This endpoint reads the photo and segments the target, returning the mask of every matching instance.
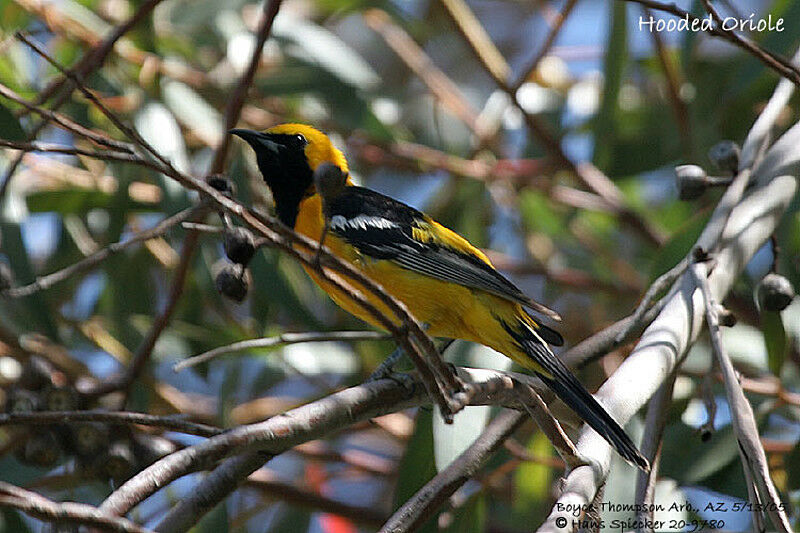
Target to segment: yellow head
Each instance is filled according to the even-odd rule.
[[[288,226],[293,227],[297,216],[299,203],[305,198],[315,193],[313,173],[322,163],[330,163],[340,168],[346,176],[348,169],[345,157],[332,143],[327,135],[312,127],[304,124],[289,123],[272,127],[263,132],[243,129],[235,129],[230,132],[244,139],[254,150],[261,173],[272,192],[278,216]]]

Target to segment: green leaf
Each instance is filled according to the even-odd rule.
[[[415,431],[407,446],[405,454],[398,469],[399,475],[395,492],[393,510],[397,509],[410,498],[432,478],[437,474],[436,470],[433,451],[432,411],[427,409],[421,409],[417,412]],[[434,533],[438,530],[430,520],[426,525],[419,529],[419,533]]]
[[[540,519],[546,510],[546,505],[550,497],[550,489],[553,471],[549,466],[531,461],[522,463],[515,471],[514,478],[515,491],[513,502],[513,509],[516,518],[520,524],[531,523]],[[527,449],[534,457],[551,457],[553,448],[549,440],[541,431],[536,431],[528,442]]]
[[[781,369],[788,350],[788,346],[787,337],[782,318],[780,312],[768,311],[762,311],[760,317],[762,330],[767,350],[769,370],[777,377],[780,377]]]
[[[195,135],[211,146],[218,144],[222,139],[223,119],[219,112],[192,88],[182,83],[175,81],[169,81],[162,84],[163,101],[174,114],[178,121],[190,128]]]
[[[19,323],[24,323],[27,332],[38,331],[44,334],[54,341],[59,339],[58,330],[54,320],[55,314],[50,310],[50,306],[43,293],[35,293],[29,296],[8,304],[18,306],[17,318]],[[2,242],[2,252],[6,254],[18,285],[23,285],[33,282],[36,275],[23,242],[20,227],[17,223],[0,222],[0,242]],[[5,301],[3,305],[7,305]]]
[[[0,138],[13,141],[25,141],[26,135],[18,120],[8,108],[2,104],[0,104]]]
[[[439,531],[445,533],[480,533],[486,531],[487,507],[486,498],[483,493],[479,493],[470,498],[468,502],[462,506],[449,511],[453,516],[452,522],[444,529]]]
[[[202,518],[192,530],[193,533],[227,533],[229,530],[229,520],[225,501],[224,501],[217,505],[207,514]]]
[[[714,433],[708,442],[702,442],[698,433],[695,429],[679,422],[666,427],[663,440],[660,472],[663,476],[673,478],[683,485],[692,485],[697,484],[718,473],[735,461],[739,461],[739,454],[738,445],[730,425],[725,426]]]
[[[522,190],[519,201],[521,214],[526,225],[536,231],[541,232],[554,237],[566,234],[566,228],[562,218],[556,210],[545,193],[531,189]]]
[[[94,189],[76,188],[67,188],[58,190],[44,191],[36,191],[26,196],[26,204],[29,211],[34,213],[53,212],[64,215],[69,214],[83,214],[93,209],[109,209],[115,201],[115,195]],[[130,201],[125,207],[128,211],[136,210],[141,211],[152,211],[156,209],[155,205]]]
[[[289,506],[281,516],[275,523],[270,524],[269,533],[290,533],[305,532],[309,531],[311,516],[309,512],[295,507]]]
[[[700,213],[692,218],[684,224],[682,228],[673,235],[665,245],[658,249],[653,258],[650,273],[651,280],[653,280],[670,269],[683,259],[691,249],[705,226],[709,215],[708,213]]]
[[[603,95],[600,109],[596,118],[594,132],[596,139],[603,139],[596,146],[594,159],[595,163],[599,168],[606,169],[613,159],[614,155],[612,149],[615,130],[615,124],[619,106],[619,94],[628,55],[627,50],[627,4],[623,2],[614,2],[609,4],[611,21],[604,65],[604,74]]]

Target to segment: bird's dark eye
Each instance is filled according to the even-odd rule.
[[[301,134],[296,134],[294,137],[295,141],[303,145],[307,144],[307,141],[305,137]]]

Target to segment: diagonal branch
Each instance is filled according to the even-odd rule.
[[[224,120],[224,130],[221,144],[216,148],[211,166],[210,173],[218,173],[222,171],[230,142],[230,137],[226,132],[235,127],[239,119],[247,93],[253,82],[263,51],[264,46],[271,33],[272,26],[281,6],[282,0],[271,0],[263,3],[263,14],[257,32],[257,37],[254,49],[247,68],[240,78],[231,96],[225,111]]]
[[[82,411],[50,411],[0,414],[0,426],[15,425],[66,424],[72,422],[105,422],[115,424],[135,424],[162,428],[167,430],[206,437],[217,435],[223,432],[221,428],[187,421],[174,416],[159,416],[142,413],[118,411],[90,410]]]
[[[270,348],[282,345],[310,342],[340,341],[383,340],[389,338],[385,334],[373,331],[340,331],[336,332],[317,332],[285,333],[270,337],[240,341],[213,349],[180,361],[173,366],[173,370],[177,372],[189,367],[195,366],[224,354],[250,350],[256,348]]]
[[[612,415],[621,423],[628,421],[656,390],[676,367],[699,332],[703,310],[703,303],[690,276],[686,272],[678,282],[678,290],[665,304],[658,316],[648,327],[634,351],[596,394]],[[780,220],[797,188],[796,178],[789,176],[764,176],[760,187],[753,189],[731,212],[721,237],[716,266],[709,280],[715,298],[723,298],[748,261],[770,236]],[[584,429],[577,446],[581,456],[592,460],[594,464],[573,470],[567,478],[563,493],[540,531],[564,532],[558,525],[563,517],[572,525],[571,518],[562,510],[564,506],[587,505],[593,500],[608,473],[611,456],[610,448],[595,434]],[[725,214],[715,212],[712,221]]]
[[[504,78],[495,76],[492,68],[483,61],[484,57],[480,55],[478,57],[484,69],[491,75],[498,87],[509,96],[514,106],[520,111],[527,126],[533,137],[537,138],[544,148],[557,163],[572,172],[590,189],[604,200],[610,208],[619,214],[623,220],[629,224],[653,245],[660,246],[665,242],[665,237],[650,223],[628,205],[621,191],[613,181],[591,163],[576,163],[566,154],[559,141],[538,117],[528,112],[520,102],[517,95],[517,90]],[[468,40],[474,37],[468,33],[461,34]],[[474,42],[469,42],[470,46],[474,48],[480,45]],[[403,31],[394,25],[394,31]],[[389,24],[388,15],[383,14]]]
[[[71,502],[54,502],[34,492],[0,481],[0,507],[5,506],[17,509],[33,517],[55,524],[63,524],[86,525],[105,531],[124,533],[147,533],[148,530],[124,518],[106,514],[91,505]]]
[[[708,282],[707,266],[701,263],[695,263],[692,267],[692,273],[697,284],[701,291],[704,302],[705,314],[712,346],[712,350],[723,377],[728,404],[731,412],[733,428],[738,442],[746,477],[754,482],[757,493],[752,495],[756,501],[751,501],[755,512],[761,512],[759,503],[764,502],[763,508],[770,517],[777,530],[786,533],[793,531],[785,512],[782,502],[772,481],[764,449],[761,443],[752,407],[745,396],[737,378],[736,373],[720,336],[720,328],[717,307]]]
[[[717,22],[707,33],[721,38],[740,48],[745,50],[767,66],[791,81],[796,85],[800,85],[800,70],[788,60],[763,48],[751,39],[741,35],[731,30],[724,29],[719,22],[719,15],[714,16],[712,7],[712,14]],[[681,9],[674,4],[669,4],[654,0],[619,0],[637,3],[652,9],[668,13],[680,18],[685,18],[690,22],[702,20],[691,13]]]
[[[33,105],[41,105],[65,83],[75,77],[79,79],[86,78],[93,72],[101,67],[119,39],[150,14],[162,0],[147,0],[125,21],[119,25],[101,42],[95,47],[84,55],[82,59],[69,70],[74,76],[65,76],[47,86],[36,98]],[[0,199],[3,198],[14,174],[22,159],[21,154],[11,162],[5,172],[3,180],[0,186]],[[50,105],[51,111],[55,112],[66,102],[70,99],[74,87],[71,85]],[[38,134],[48,123],[47,117],[32,128],[28,136],[29,140],[35,139]]]
[[[449,465],[421,488],[416,494],[403,504],[381,528],[380,533],[402,533],[418,530],[449,497],[482,467],[514,432],[522,426],[526,419],[524,412],[505,411],[495,417],[471,445]]]
[[[100,509],[116,514],[123,514],[156,491],[178,478],[193,472],[211,467],[221,459],[239,454],[261,454],[261,465],[270,458],[304,442],[316,439],[357,422],[427,403],[429,398],[419,381],[386,378],[369,382],[343,390],[259,423],[237,427],[203,442],[176,452],[158,461],[133,477],[106,499]],[[474,390],[469,403],[476,405],[490,403],[520,408],[517,383],[532,384],[536,381],[527,376],[480,369],[463,369],[463,376]],[[236,484],[241,483],[249,472],[257,469],[255,457],[249,457],[234,462],[230,460],[222,465],[234,476],[221,475],[214,491],[202,492],[201,501],[184,503],[208,509],[212,499],[220,501],[237,486],[228,482],[228,478],[236,478]]]
[[[85,272],[93,268],[111,256],[123,251],[133,245],[164,235],[168,230],[184,221],[195,217],[202,207],[196,207],[183,210],[163,220],[151,229],[139,232],[124,241],[119,241],[108,246],[79,261],[53,273],[39,277],[28,285],[11,288],[1,294],[13,298],[24,297],[49,288],[79,273]]]

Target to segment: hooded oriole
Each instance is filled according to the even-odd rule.
[[[463,238],[414,208],[372,190],[354,185],[349,177],[347,160],[325,134],[310,126],[299,124],[282,124],[262,132],[240,129],[230,131],[245,140],[255,152],[259,169],[272,193],[278,218],[298,232],[318,241],[325,235],[324,244],[335,254],[353,264],[405,305],[418,320],[426,325],[431,336],[463,339],[489,346],[536,373],[557,395],[615,448],[622,457],[644,469],[648,468],[647,462],[621,427],[585,389],[547,346],[564,344],[561,335],[534,319],[525,308],[556,318],[555,313],[530,299],[495,269],[485,255]],[[366,322],[379,327],[374,318],[345,294],[321,278],[309,267],[306,272],[343,308]],[[315,186],[315,171],[337,167],[343,177],[342,186],[324,176],[318,183],[325,183],[324,199]],[[392,316],[381,302],[367,291],[362,292],[379,309]]]

